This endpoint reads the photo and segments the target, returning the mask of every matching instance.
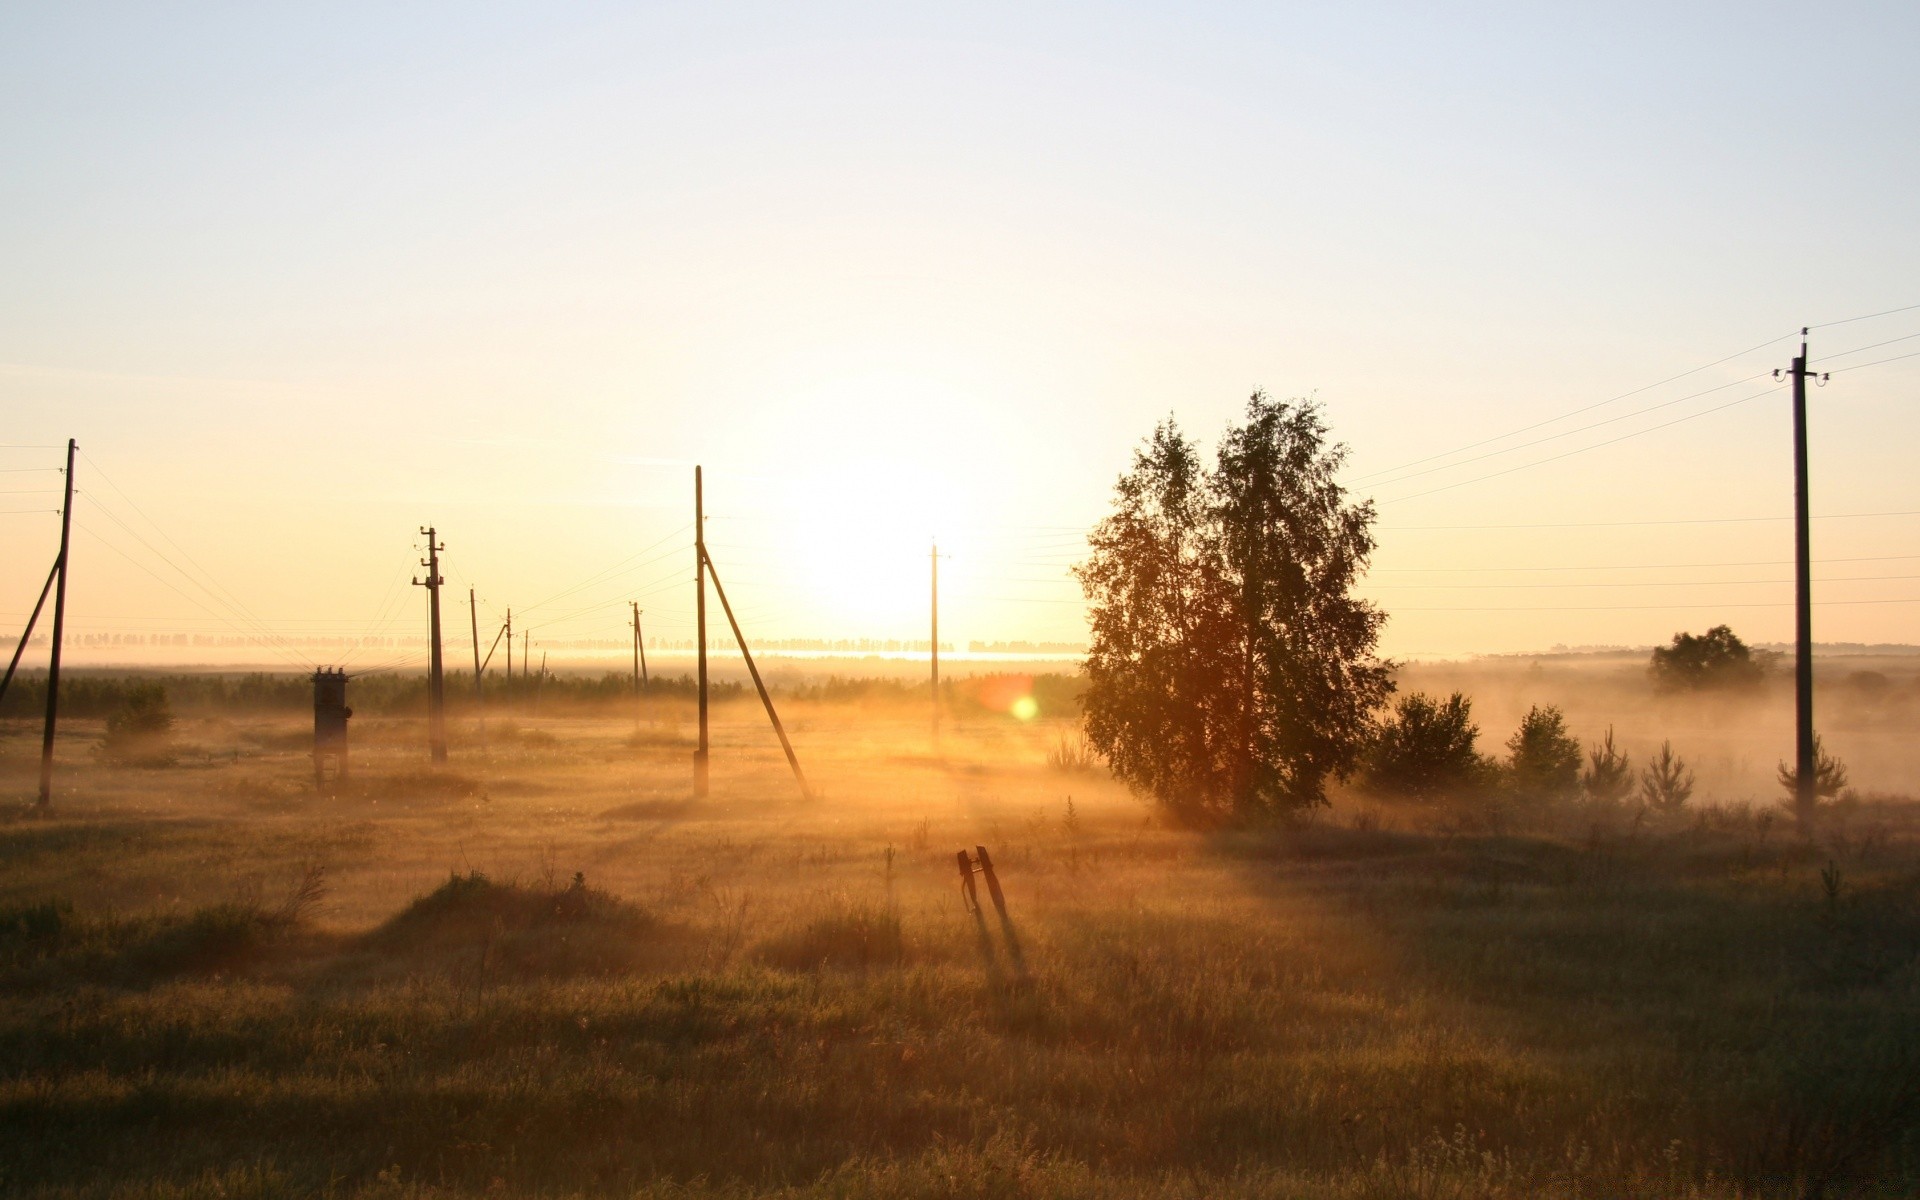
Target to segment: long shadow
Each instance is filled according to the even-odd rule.
[[[976,931],[977,945],[987,977],[989,985],[997,991],[1006,984],[1006,977],[1001,965],[982,911],[977,905],[971,909]]]
[[[1667,1101],[1608,1133],[1624,1140],[1676,1137],[1689,1148],[1686,1169],[1730,1174],[1751,1184],[1792,1180],[1795,1195],[1816,1196],[1890,1170],[1905,1180],[1920,1164],[1909,1148],[1920,1129],[1920,1042],[1902,1029],[1898,987],[1920,937],[1920,875],[1894,880],[1886,864],[1842,870],[1836,897],[1822,898],[1814,849],[1760,844],[1752,833],[1679,831],[1656,837],[1595,830],[1586,839],[1545,834],[1367,831],[1323,827],[1209,838],[1216,859],[1236,866],[1252,897],[1326,921],[1326,932],[1367,953],[1348,968],[1410,988],[1480,1040],[1484,1062],[1528,1062],[1537,1071],[1589,1072],[1568,1110],[1534,1119],[1575,1128],[1585,1112],[1645,1084],[1634,1072],[1671,1073]],[[1492,1135],[1520,1146],[1537,1133],[1481,1115]],[[1665,1061],[1674,1046],[1690,1047],[1677,1065]]]

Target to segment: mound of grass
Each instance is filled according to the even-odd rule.
[[[806,922],[757,946],[754,957],[768,965],[795,971],[825,968],[858,969],[899,965],[906,957],[902,926],[898,911],[890,906],[840,899]]]
[[[439,888],[417,899],[369,935],[364,946],[378,955],[416,962],[477,960],[494,976],[567,976],[616,974],[640,967],[656,957],[664,930],[646,909],[587,885],[580,873],[565,887],[532,887],[513,882],[498,882],[475,870],[464,875],[453,873]]]
[[[78,981],[141,988],[180,976],[225,974],[252,966],[278,947],[326,892],[323,872],[310,867],[278,906],[266,907],[256,898],[226,901],[185,912],[131,917],[76,918],[68,901],[48,901],[0,912],[0,982],[9,987],[62,986]]]

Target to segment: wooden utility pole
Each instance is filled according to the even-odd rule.
[[[61,568],[61,559],[57,557],[19,639],[4,676],[0,678],[0,698],[4,697],[30,639],[38,619]]]
[[[1796,821],[1801,834],[1810,834],[1817,803],[1817,768],[1813,711],[1809,480],[1806,413],[1807,329],[1803,327],[1800,354],[1791,360],[1793,439],[1795,489],[1795,581],[1796,603],[1795,638],[1796,757],[1795,798]],[[1824,383],[1829,376],[1818,373],[1818,381]]]
[[[444,581],[438,570],[438,552],[445,547],[438,543],[434,527],[424,527],[420,532],[427,537],[428,558],[421,562],[429,570],[426,580],[414,579],[414,584],[428,589],[430,616],[429,734],[432,761],[438,763],[447,761],[445,729],[443,666],[439,590]]]
[[[504,625],[506,644],[506,682],[508,686],[508,694],[510,698],[513,675],[512,668],[512,614],[510,607],[506,610]]]
[[[748,645],[733,613],[716,570],[702,547],[702,554],[705,567],[713,582],[715,590],[756,689],[777,736],[804,798],[811,800],[813,797],[794,750],[752,656]]]
[[[941,715],[939,665],[939,622],[938,589],[939,581],[938,566],[939,556],[936,539],[932,544],[930,554],[931,584],[931,617],[930,664],[931,668],[930,693],[932,739],[935,750],[939,750],[941,730]]]
[[[694,475],[696,578],[696,615],[698,742],[694,757],[694,794],[696,799],[705,799],[709,793],[709,727],[705,581],[708,561],[704,540],[704,522],[702,468],[696,464]]]
[[[59,675],[64,631],[64,611],[70,563],[70,537],[73,501],[76,440],[69,438],[67,448],[60,548],[57,560],[57,576],[50,653],[42,753],[37,803],[40,808],[50,807],[54,749],[58,712]]]
[[[476,708],[481,747],[485,749],[485,734],[482,681],[482,665],[480,652],[478,648],[477,621],[477,602],[474,589],[470,586],[469,593],[474,669],[474,685]]]
[[[635,639],[642,689],[650,687],[650,680],[644,646],[644,638],[641,620],[644,610],[637,609],[637,601],[633,601]]]

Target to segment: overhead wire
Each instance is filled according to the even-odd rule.
[[[1402,503],[1541,466],[1609,446],[1749,403],[1772,393],[1776,389],[1772,387],[1745,397],[1635,431],[1550,456],[1467,479],[1457,481],[1411,494],[1380,500],[1381,505]]]
[[[229,628],[238,628],[227,618],[210,608],[198,598],[183,590],[174,583],[120,548],[84,521],[76,517],[73,524],[91,537],[151,577]],[[242,630],[242,636],[303,670],[311,665],[298,659],[293,653],[270,642],[261,641]]]
[[[1403,470],[1484,446],[1596,410],[1748,355],[1789,339],[1795,335],[1785,334],[1764,341],[1746,349],[1669,377],[1596,402],[1581,406],[1517,428],[1448,450],[1355,477],[1351,483],[1358,484]]]
[[[128,504],[147,524],[150,528],[170,545],[201,574],[196,578],[155,547],[124,521],[97,494],[91,497],[92,505],[112,520],[183,577],[193,583],[234,614],[237,620],[249,624],[265,638],[274,639],[279,637],[230,590],[221,585],[203,565],[140,506],[93,456],[84,450],[77,450],[78,454],[112,491]]]

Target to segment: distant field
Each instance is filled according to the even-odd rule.
[[[315,794],[299,715],[239,712],[183,715],[174,767],[115,767],[89,751],[98,720],[70,723],[52,813],[31,813],[38,726],[0,721],[0,1192],[30,1197],[499,1196],[1623,1197],[1910,1196],[1920,1192],[1920,809],[1905,798],[1918,763],[1906,717],[1915,681],[1882,663],[1884,683],[1833,675],[1830,743],[1854,764],[1861,792],[1810,846],[1771,813],[1782,706],[1651,702],[1631,671],[1470,665],[1413,669],[1411,686],[1474,690],[1489,752],[1531,701],[1563,702],[1583,737],[1615,719],[1636,755],[1663,730],[1702,765],[1697,811],[1665,824],[1619,812],[1420,809],[1354,796],[1296,828],[1208,833],[1170,828],[1103,775],[1048,764],[1070,725],[970,712],[933,752],[921,707],[796,698],[784,710],[818,798],[801,800],[756,704],[719,706],[711,801],[688,800],[691,708],[674,699],[638,723],[629,711],[589,708],[456,723],[451,765],[431,771],[414,717],[355,717],[355,777],[334,796]],[[962,906],[955,851],[989,848],[1008,899],[1008,920]]]

